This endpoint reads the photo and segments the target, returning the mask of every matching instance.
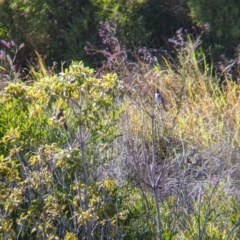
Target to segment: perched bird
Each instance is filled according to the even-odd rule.
[[[58,113],[56,115],[56,119],[60,120],[60,118],[64,116],[63,111],[63,109],[59,109]]]
[[[66,131],[68,130],[68,126],[66,121],[64,117],[63,109],[59,109],[58,113],[56,115],[56,119],[61,121],[62,123],[63,121],[63,126]]]
[[[159,90],[158,88],[155,93],[155,99],[158,104],[162,104],[164,110],[167,111],[166,106],[165,108],[165,103],[164,99]]]

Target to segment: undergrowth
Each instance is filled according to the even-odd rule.
[[[110,32],[104,40],[106,49],[98,50],[89,44],[87,50],[89,54],[103,54],[107,60],[95,71],[84,67],[82,63],[73,62],[69,67],[59,74],[54,74],[46,69],[39,55],[39,68],[32,68],[29,74],[33,81],[25,83],[13,82],[2,90],[0,119],[2,151],[0,158],[1,184],[1,204],[0,223],[0,238],[4,239],[25,237],[47,239],[51,237],[65,239],[84,239],[129,239],[238,239],[240,235],[239,187],[240,131],[240,100],[238,83],[225,78],[222,86],[213,74],[212,67],[206,63],[204,54],[198,51],[199,39],[187,39],[177,52],[176,61],[166,55],[161,55],[159,63],[153,55],[153,51],[141,48],[129,61],[128,54]],[[166,106],[156,104],[154,96],[156,89],[160,89]],[[64,108],[61,119],[53,116],[56,110]]]

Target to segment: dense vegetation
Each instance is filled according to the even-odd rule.
[[[0,6],[1,17],[0,22],[0,38],[8,41],[13,40],[19,44],[25,42],[25,48],[20,51],[16,59],[16,64],[20,67],[25,67],[30,63],[34,62],[35,56],[34,52],[37,51],[47,62],[50,66],[54,62],[69,61],[79,59],[95,67],[96,63],[99,59],[87,56],[84,50],[86,42],[90,42],[99,48],[102,46],[98,34],[99,22],[108,20],[112,24],[116,25],[116,36],[121,44],[128,49],[135,50],[142,46],[154,48],[159,48],[170,51],[167,39],[175,34],[175,31],[182,27],[187,31],[196,34],[196,30],[193,29],[194,24],[203,25],[208,22],[210,25],[210,32],[205,37],[203,46],[206,52],[209,52],[218,62],[220,59],[220,54],[227,54],[229,58],[233,58],[233,53],[239,42],[240,35],[239,24],[239,18],[240,4],[238,0],[227,1],[207,0],[186,0],[182,1],[176,0],[128,0],[70,0],[66,1],[42,0],[35,0],[31,1],[25,0],[0,0]]]
[[[232,22],[239,22],[237,11],[239,7],[238,1],[223,1],[218,7],[227,20],[224,26],[214,20],[215,1],[210,5],[205,1],[120,0],[67,1],[39,0],[30,1],[2,0],[0,4],[1,17],[0,22],[1,47],[0,60],[1,89],[0,100],[0,239],[161,239],[240,239],[240,233],[240,174],[240,97],[239,93],[240,63],[240,50],[237,46],[239,29]],[[166,106],[155,103],[154,94],[158,87],[161,91]],[[232,61],[218,51],[223,49],[235,51]],[[224,35],[229,28],[229,37]],[[226,44],[231,37],[231,46]],[[216,51],[213,56],[210,48]]]

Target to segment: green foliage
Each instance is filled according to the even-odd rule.
[[[166,47],[169,51],[169,46],[165,38],[171,37],[178,28],[183,27],[189,29],[192,24],[192,19],[199,25],[209,22],[212,31],[216,34],[218,38],[225,38],[225,47],[234,48],[237,46],[229,46],[229,42],[237,40],[240,33],[238,28],[239,22],[238,14],[239,12],[239,5],[237,0],[229,2],[225,0],[217,1],[199,1],[193,0],[185,1],[133,0],[129,1],[123,0],[119,1],[113,0],[93,0],[89,1],[85,0],[77,1],[78,0],[60,1],[56,2],[52,0],[36,0],[32,1],[24,0],[1,0],[0,5],[1,18],[0,21],[0,39],[13,40],[19,43],[25,42],[26,47],[18,53],[16,61],[21,68],[26,68],[29,62],[34,62],[35,56],[34,51],[38,51],[49,64],[49,65],[56,61],[59,63],[63,61],[68,63],[72,60],[83,60],[93,65],[93,57],[88,57],[84,50],[87,42],[90,42],[99,49],[103,47],[98,38],[98,30],[100,21],[109,21],[109,23],[116,26],[116,35],[120,43],[128,49],[135,49],[143,45],[147,45],[153,47]],[[191,18],[189,12],[189,8],[191,13]]]
[[[115,23],[117,26],[117,32],[116,34],[121,44],[130,47],[141,45],[143,42],[149,39],[149,34],[148,30],[146,30],[142,15],[138,13],[143,9],[144,9],[147,2],[146,0],[132,0],[128,1],[124,0],[118,1],[120,0],[94,0],[92,2],[96,9],[97,7],[97,16],[99,20],[109,20],[110,23]]]
[[[197,0],[188,0],[188,5],[190,9],[192,18],[198,24],[204,24],[209,21],[210,25],[210,30],[216,34],[220,38],[227,38],[231,37],[233,39],[238,39],[240,35],[240,31],[238,27],[240,23],[239,14],[240,8],[239,1],[235,0],[231,1],[222,0],[218,1],[212,0],[211,1],[205,0],[195,1]]]
[[[86,55],[84,51],[84,47],[87,41],[97,44],[97,30],[101,20],[105,21],[106,19],[117,24],[118,28],[120,41],[124,43],[142,42],[146,39],[146,35],[141,18],[137,13],[140,7],[144,4],[145,0],[134,0],[130,2],[122,1],[101,1],[97,0],[89,1],[84,0],[78,1],[74,0],[66,1],[60,1],[56,2],[52,0],[45,1],[41,0],[35,0],[30,2],[23,0],[18,1],[14,0],[8,1],[1,1],[0,6],[1,15],[0,26],[2,33],[0,37],[4,39],[13,39],[17,42],[24,42],[26,47],[19,55],[22,61],[21,64],[25,61],[24,56],[28,58],[34,57],[34,51],[39,52],[43,57],[48,59],[48,62],[58,61],[80,59],[86,59]]]
[[[111,157],[109,150],[118,133],[115,127],[115,122],[118,118],[120,113],[120,105],[113,104],[118,90],[119,84],[115,74],[108,74],[99,79],[94,78],[92,69],[85,68],[82,63],[74,62],[62,76],[45,76],[31,84],[26,84],[18,82],[9,84],[1,93],[1,115],[0,119],[1,127],[1,160],[0,164],[1,174],[1,193],[1,237],[8,238],[19,236],[26,238],[49,239],[53,237],[68,237],[71,232],[74,236],[89,235],[91,230],[96,229],[94,234],[101,233],[101,228],[112,228],[113,235],[119,221],[124,220],[127,213],[120,211],[121,203],[118,207],[119,199],[115,180],[107,179],[103,181],[94,181],[100,172],[99,167],[105,162]],[[57,118],[52,115],[60,108],[65,108],[65,118]],[[68,131],[65,130],[63,124],[67,121]]]
[[[18,1],[13,0],[9,1],[2,1],[0,5],[0,9],[2,13],[1,24],[2,27],[7,28],[7,37],[5,32],[1,37],[5,37],[12,38],[18,42],[20,41],[24,41],[26,45],[26,54],[33,54],[33,50],[40,52],[42,55],[50,57],[51,61],[61,60],[65,59],[69,61],[69,57],[73,58],[82,57],[82,50],[87,39],[90,40],[92,35],[96,30],[92,13],[91,3],[88,1],[77,1],[73,0],[69,1],[58,1],[57,3],[51,0],[46,1],[38,0],[31,1],[31,5],[28,1]],[[86,36],[88,38],[83,38],[82,36]]]
[[[80,60],[89,61],[91,65],[93,58],[89,59],[84,50],[87,42],[90,42],[98,48],[102,48],[98,36],[99,22],[108,20],[111,25],[115,25],[116,35],[120,43],[128,49],[135,49],[140,46],[148,44],[158,46],[162,41],[162,36],[172,36],[175,30],[181,27],[181,23],[189,21],[187,14],[188,10],[184,3],[177,4],[173,1],[170,2],[160,1],[133,0],[129,1],[123,0],[119,1],[113,0],[93,0],[89,1],[83,0],[58,1],[57,4],[52,0],[37,0],[31,1],[31,5],[27,0],[11,0],[0,2],[0,10],[2,13],[0,21],[0,38],[7,40],[15,40],[17,43],[24,42],[26,46],[18,55],[17,59],[20,66],[25,67],[29,63],[25,59],[33,61],[35,57],[34,51],[38,52],[51,64],[55,61],[59,62],[62,61]]]

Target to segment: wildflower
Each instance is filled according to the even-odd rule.
[[[10,45],[13,47],[17,45],[15,43],[12,39],[12,41],[10,41]]]
[[[15,72],[16,72],[16,65],[12,65],[11,68],[12,71]]]
[[[8,48],[10,48],[10,43],[5,41],[6,40],[2,40],[0,41],[2,45]]]

